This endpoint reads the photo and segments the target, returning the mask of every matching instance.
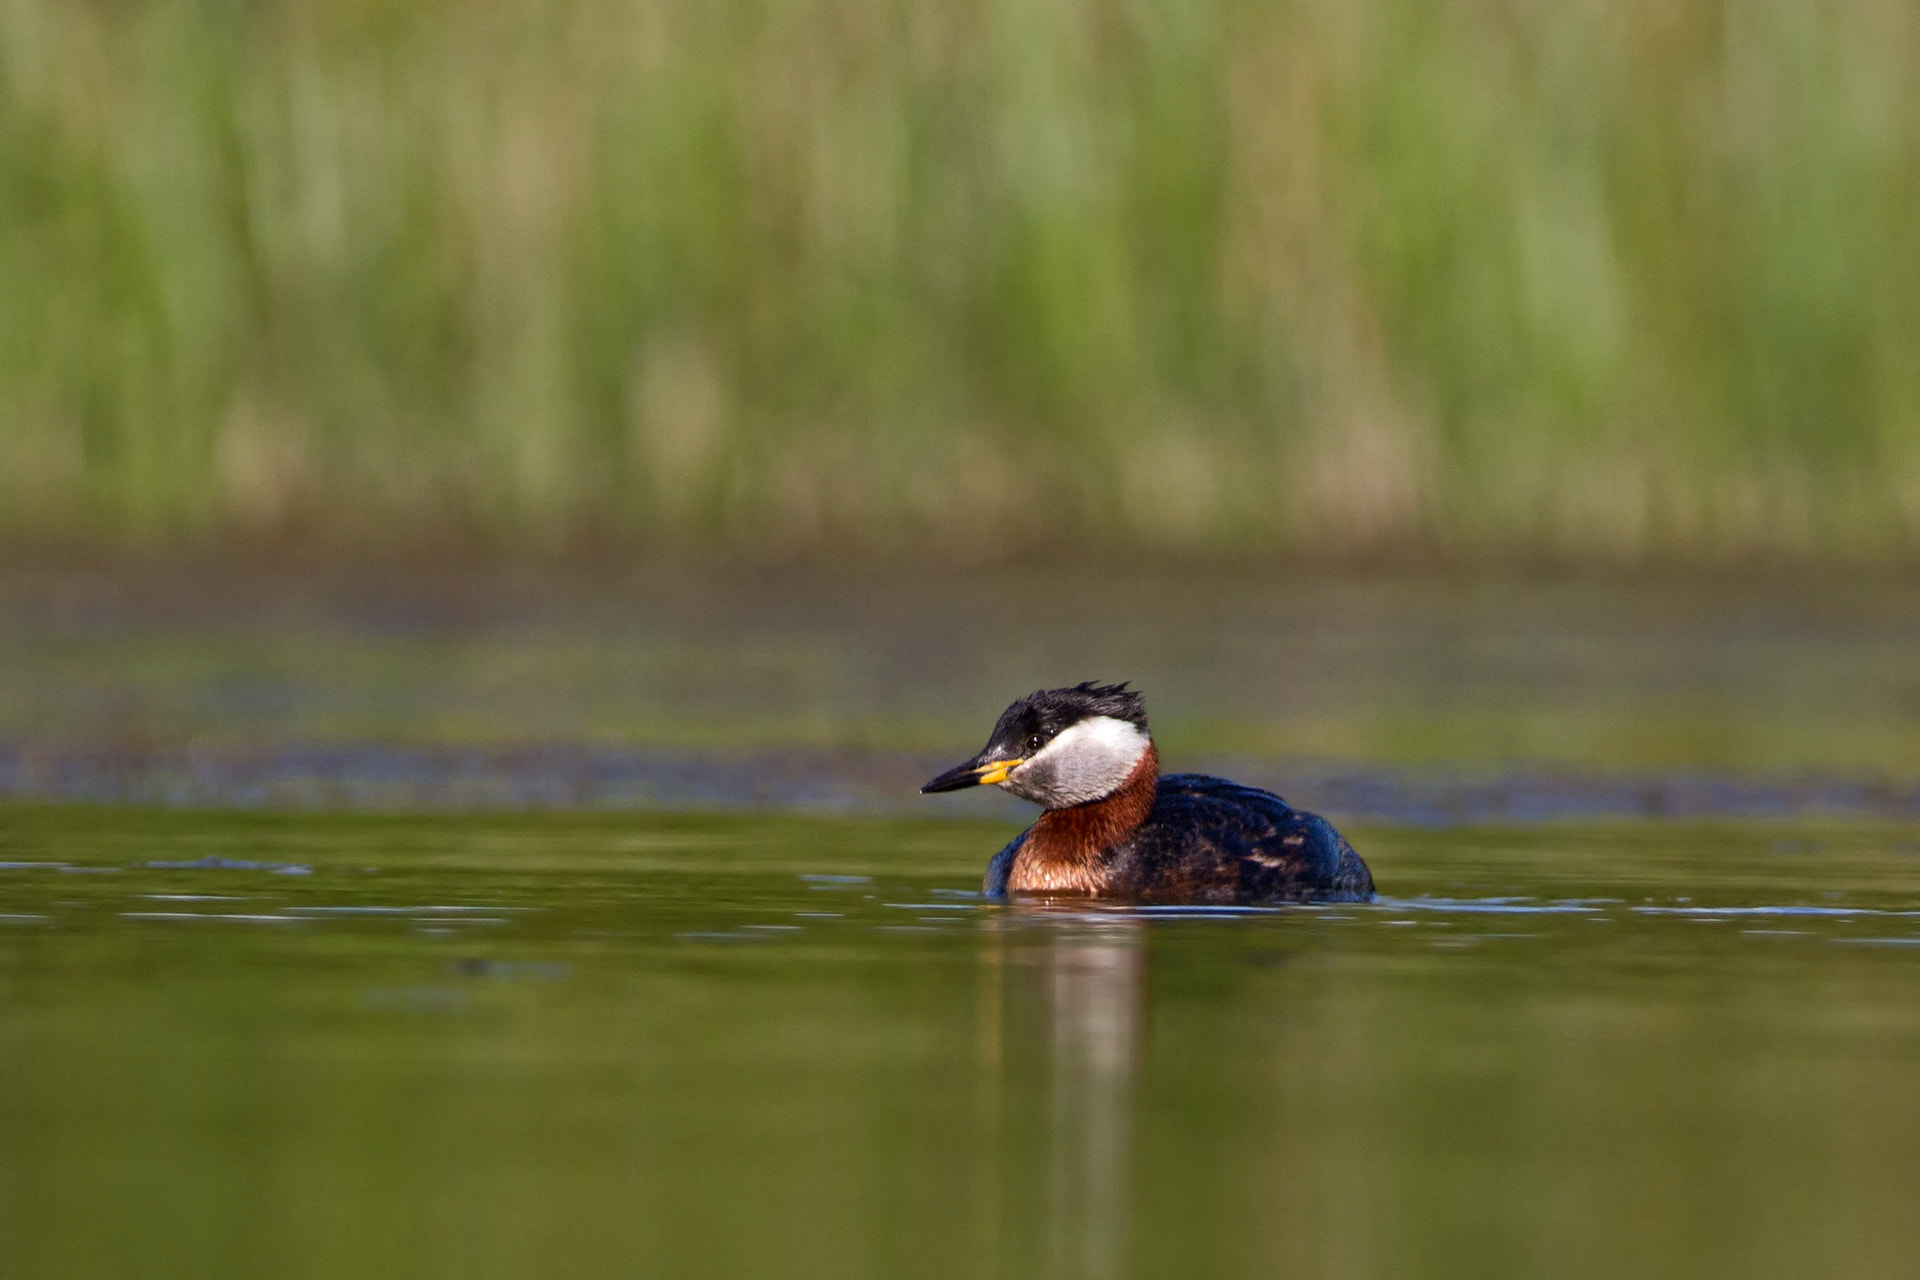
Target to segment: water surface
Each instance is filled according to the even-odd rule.
[[[1374,905],[1276,911],[997,906],[974,896],[981,865],[1009,830],[999,823],[762,815],[368,816],[27,807],[0,811],[0,1223],[7,1275],[385,1276],[1891,1276],[1912,1274],[1920,1139],[1920,830],[1892,822],[1614,822],[1436,829],[1360,826],[1350,832],[1389,895]]]

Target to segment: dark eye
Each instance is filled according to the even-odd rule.
[[[1030,736],[1027,742],[1027,748],[1030,754],[1036,752],[1042,747],[1044,741],[1041,735],[1035,734]]]

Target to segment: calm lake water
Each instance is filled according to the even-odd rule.
[[[1730,584],[995,572],[919,576],[482,571],[322,577],[164,565],[0,574],[0,1276],[556,1277],[1912,1276],[1920,1238],[1920,590],[1892,583]],[[1029,811],[995,794],[919,798],[916,784],[976,750],[1004,703],[1033,687],[1093,677],[1139,682],[1168,767],[1221,770],[1333,817],[1367,858],[1386,897],[1374,905],[1273,911],[1096,910],[986,904],[975,895],[983,865]]]
[[[1046,909],[982,903],[976,878],[1008,828],[994,823],[782,816],[512,815],[396,818],[25,807],[0,812],[0,1224],[7,1275],[382,1276],[1911,1276],[1920,1145],[1920,835],[1903,823],[1608,822],[1469,829],[1353,828],[1388,896],[1372,906],[1264,911]]]

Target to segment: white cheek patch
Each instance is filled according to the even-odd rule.
[[[1147,735],[1128,721],[1099,715],[1076,723],[1060,733],[1032,758],[1008,776],[1009,789],[1052,806],[1069,806],[1099,799],[1120,788],[1145,753],[1149,743]]]

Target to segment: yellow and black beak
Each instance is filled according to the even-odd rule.
[[[954,791],[977,785],[994,785],[1004,781],[1013,770],[1026,762],[1024,758],[1015,759],[983,760],[980,756],[941,774],[921,787],[922,794]]]

